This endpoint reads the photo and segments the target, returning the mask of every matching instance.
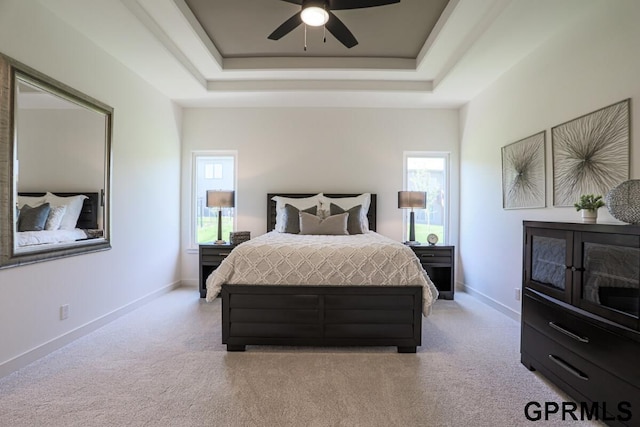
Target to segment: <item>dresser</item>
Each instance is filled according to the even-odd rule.
[[[521,338],[521,362],[531,370],[537,370],[569,395],[578,404],[577,415],[585,414],[611,425],[640,426],[640,226],[524,221],[522,329]]]
[[[455,271],[455,246],[425,245],[413,245],[411,248],[419,259],[422,266],[429,276],[439,292],[439,299],[446,299],[450,300],[454,299],[455,287],[454,273]]]
[[[218,268],[220,264],[231,252],[235,245],[227,244],[201,244],[199,247],[199,290],[201,298],[205,298],[207,290],[206,287],[206,281],[211,272]]]

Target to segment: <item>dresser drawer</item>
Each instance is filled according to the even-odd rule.
[[[522,339],[525,344],[528,356],[532,358],[531,363],[534,369],[538,369],[545,373],[551,373],[579,394],[584,396],[591,401],[601,404],[606,402],[606,406],[609,416],[626,415],[618,412],[618,403],[623,402],[630,402],[630,407],[625,407],[635,413],[628,425],[638,425],[635,412],[640,408],[640,389],[635,387],[574,353],[538,331],[532,327],[525,325],[522,331]]]
[[[526,324],[575,353],[606,370],[626,379],[634,384],[640,384],[640,364],[636,361],[640,352],[640,343],[600,327],[594,322],[588,321],[552,303],[525,293],[523,304],[523,320]]]

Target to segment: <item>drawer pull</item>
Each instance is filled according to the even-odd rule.
[[[555,363],[576,377],[582,380],[587,381],[589,380],[589,377],[570,365],[566,362],[558,357],[551,354],[547,356]]]
[[[436,255],[434,254],[423,254],[420,256],[425,257],[433,257]]]
[[[568,336],[573,339],[583,343],[588,343],[589,339],[585,337],[582,337],[569,331],[565,329],[553,322],[549,322],[548,325],[552,328]]]

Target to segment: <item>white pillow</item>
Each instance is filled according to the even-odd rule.
[[[57,196],[47,191],[45,198],[46,202],[50,203],[51,207],[66,206],[66,210],[62,219],[60,226],[60,230],[72,230],[76,228],[76,224],[80,215],[82,208],[84,199],[88,198],[87,196],[83,195],[64,197]]]
[[[66,212],[66,204],[61,206],[56,206],[51,208],[47,219],[45,225],[45,230],[57,230],[59,229],[63,219]]]
[[[333,198],[325,196],[321,194],[321,209],[323,213],[323,217],[330,216],[330,208],[331,202],[345,210],[348,210],[358,205],[362,206],[360,213],[360,218],[363,231],[369,231],[369,222],[367,217],[371,201],[370,193],[364,193],[358,196],[353,197]]]
[[[41,205],[45,203],[45,196],[24,196],[18,195],[18,206],[21,207],[25,205],[29,205],[31,207],[36,207]]]
[[[321,209],[320,201],[323,194],[319,193],[313,196],[305,198],[292,198],[280,196],[275,196],[270,199],[276,202],[276,218],[275,231],[280,232],[284,232],[286,224],[285,223],[285,205],[288,204],[302,211],[316,205],[318,209]]]

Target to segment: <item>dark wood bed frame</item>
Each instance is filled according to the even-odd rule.
[[[56,192],[51,193],[60,197],[67,197],[79,195],[84,195],[88,197],[84,200],[82,209],[75,228],[78,228],[88,230],[94,230],[98,229],[98,208],[100,201],[100,193],[94,192]],[[19,192],[18,194],[21,196],[39,197],[45,195],[45,192]]]
[[[244,351],[247,345],[330,346],[396,346],[399,353],[415,353],[417,346],[421,345],[422,306],[422,286],[352,286],[348,284],[337,286],[301,286],[232,285],[224,284],[222,288],[222,343],[227,345],[227,351]],[[268,194],[267,224],[269,232],[275,228],[275,202],[270,199],[276,195],[295,198],[309,197],[315,194],[287,193]],[[368,217],[370,230],[376,231],[376,195],[372,194]],[[324,194],[329,197],[352,197],[358,194]]]

